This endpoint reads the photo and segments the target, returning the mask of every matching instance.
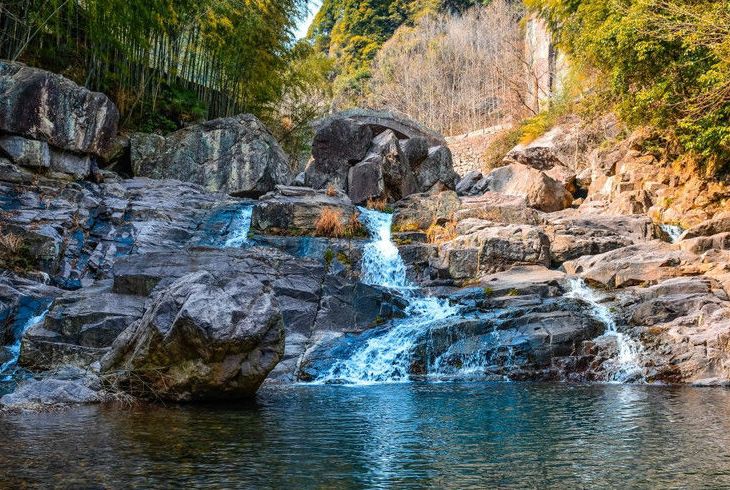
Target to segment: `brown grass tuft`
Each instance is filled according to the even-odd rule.
[[[429,243],[441,245],[440,244],[452,240],[457,236],[456,229],[456,221],[450,221],[443,225],[432,223],[426,231],[427,239]]]
[[[383,212],[389,208],[388,204],[387,199],[383,198],[379,199],[371,198],[366,201],[366,206],[368,209],[375,210]]]
[[[334,237],[338,238],[346,235],[346,229],[343,223],[343,214],[341,210],[330,207],[323,208],[317,221],[315,224],[315,236]]]
[[[22,238],[14,233],[8,232],[3,231],[0,235],[0,247],[1,247],[11,253],[19,251],[22,245]]]
[[[329,184],[326,190],[326,195],[330,197],[334,197],[338,195],[338,193],[337,189],[333,184]]]

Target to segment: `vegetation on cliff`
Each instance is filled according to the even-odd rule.
[[[702,161],[709,172],[730,171],[730,28],[730,3],[717,1],[653,0],[610,1],[596,0],[525,0],[528,6],[537,10],[548,20],[561,49],[567,52],[578,70],[592,79],[593,98],[603,107],[617,110],[630,125],[648,125],[663,131],[662,145]]]

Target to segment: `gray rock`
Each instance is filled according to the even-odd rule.
[[[386,130],[374,138],[370,150],[370,155],[377,155],[381,164],[383,177],[385,188],[385,192],[390,201],[396,201],[417,191],[417,186],[416,179],[400,146],[398,139],[393,131]]]
[[[11,160],[14,164],[29,167],[49,168],[51,160],[48,144],[45,142],[28,139],[18,136],[6,136],[0,136],[0,148]]]
[[[424,136],[416,136],[408,139],[401,140],[401,147],[406,160],[411,168],[415,167],[428,157],[429,147],[429,142]]]
[[[164,151],[166,141],[164,137],[156,134],[152,134],[136,132],[131,134],[129,139],[130,153],[130,162],[133,175],[143,175],[146,170],[143,167]]]
[[[324,209],[334,209],[340,212],[340,218],[343,226],[347,226],[352,217],[357,215],[357,209],[346,195],[338,191],[331,195],[325,191],[302,187],[277,186],[277,190],[263,196],[253,210],[251,229],[260,233],[280,234],[279,233],[296,235],[301,234],[314,234],[315,226]]]
[[[55,147],[74,152],[101,155],[107,150],[116,134],[119,115],[117,108],[104,94],[90,91],[59,75],[20,64],[2,61],[0,67],[0,130],[33,139],[42,140]]]
[[[176,401],[232,399],[252,396],[284,354],[284,328],[282,316],[270,287],[252,275],[229,274],[222,276],[200,271],[185,275],[160,292],[149,306],[143,317],[116,340],[110,352],[102,361],[102,371],[118,377],[118,382],[132,393],[143,397],[167,399]]]
[[[461,196],[468,195],[473,195],[472,190],[477,182],[482,179],[482,173],[476,170],[473,170],[466,173],[458,182],[455,188],[456,192]]]
[[[385,185],[383,171],[382,159],[376,157],[365,160],[350,168],[348,176],[348,194],[352,202],[356,204],[363,204],[369,199],[378,199],[384,197],[385,193]]]
[[[570,206],[573,200],[572,196],[563,185],[549,177],[543,172],[521,164],[512,164],[493,170],[487,177],[489,191],[524,197],[527,201],[528,205],[536,209],[546,212],[552,212],[561,210]]]
[[[338,117],[334,116],[315,123],[315,134],[312,145],[312,159],[308,164],[305,170],[305,184],[318,190],[332,185],[341,190],[346,190],[349,168],[354,164],[364,159],[370,147],[373,135],[371,130],[368,126],[360,124],[346,117]]]
[[[153,137],[135,138],[138,144],[132,144],[132,156],[141,156],[142,160],[132,160],[132,169],[138,169],[136,175],[159,179],[174,178],[201,185],[209,191],[222,192],[240,196],[258,196],[274,189],[275,185],[288,183],[290,176],[289,159],[268,130],[255,116],[244,114],[236,116],[218,119],[185,128],[167,136],[161,151],[154,151],[161,143]]]
[[[438,183],[442,184],[448,189],[454,190],[458,180],[458,175],[453,169],[453,165],[452,156],[450,150],[445,146],[431,147],[428,152],[428,156],[419,164],[413,168],[420,192],[426,192]]]
[[[401,114],[394,111],[380,111],[367,109],[355,108],[338,113],[323,120],[320,124],[329,119],[336,118],[347,118],[355,122],[372,128],[374,134],[390,129],[401,139],[411,139],[420,137],[426,139],[430,146],[446,145],[443,136],[432,130],[425,127]]]
[[[50,165],[51,170],[72,175],[76,178],[83,179],[92,175],[95,166],[89,156],[78,156],[71,153],[55,150],[51,150]]]

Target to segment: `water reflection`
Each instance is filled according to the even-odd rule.
[[[174,485],[200,488],[243,487],[268,488],[353,488],[614,487],[720,487],[730,485],[730,391],[619,385],[557,385],[518,383],[415,383],[353,387],[335,386],[298,386],[263,390],[255,404],[231,406],[146,407],[130,411],[86,408],[61,413],[0,415],[0,449],[3,455],[0,488],[15,487],[22,482],[37,486],[166,488]]]

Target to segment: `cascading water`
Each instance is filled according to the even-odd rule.
[[[33,326],[43,321],[50,308],[51,300],[48,300],[45,308],[40,314],[30,317],[15,333],[15,340],[13,344],[8,347],[10,358],[7,362],[0,364],[0,381],[6,382],[12,380],[12,374],[17,364],[19,358],[22,338],[23,334]]]
[[[405,312],[406,317],[393,323],[389,330],[379,336],[371,338],[348,358],[335,363],[330,370],[316,381],[356,384],[408,381],[412,354],[417,342],[428,332],[429,324],[455,315],[459,309],[449,304],[447,300],[423,296],[416,286],[407,279],[405,265],[396,246],[391,240],[392,215],[359,207],[361,220],[368,230],[372,240],[365,246],[361,263],[362,281],[367,284],[391,288],[399,291],[408,302]]]
[[[237,216],[232,220],[228,237],[224,243],[224,247],[231,248],[238,248],[244,246],[250,241],[248,236],[250,228],[253,209],[253,206],[249,205],[241,208]]]
[[[684,231],[684,229],[679,226],[675,225],[661,224],[660,228],[666,233],[670,240],[670,243],[676,243]]]
[[[622,383],[641,380],[642,368],[641,360],[643,352],[643,348],[639,342],[624,334],[617,331],[616,323],[609,309],[600,302],[600,298],[593,289],[588,286],[582,278],[574,277],[569,282],[570,290],[565,296],[584,300],[589,303],[596,318],[606,326],[606,331],[602,336],[615,338],[617,352],[616,357],[604,363],[604,368],[608,374],[608,381]]]

